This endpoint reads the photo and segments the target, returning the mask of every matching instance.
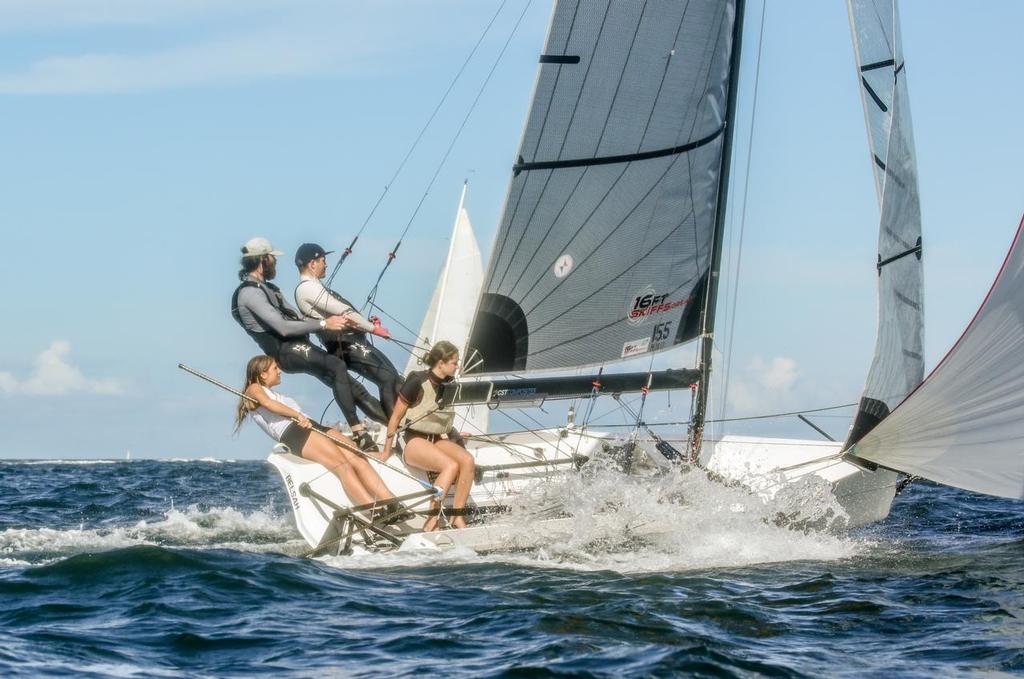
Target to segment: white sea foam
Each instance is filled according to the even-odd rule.
[[[242,512],[232,507],[203,509],[194,506],[181,510],[169,510],[162,519],[155,521],[140,521],[134,524],[100,529],[60,529],[44,528],[28,529],[12,528],[0,532],[0,554],[8,558],[0,559],[0,568],[48,561],[87,551],[103,551],[139,545],[185,546],[209,548],[227,548],[245,551],[271,551],[298,553],[306,547],[299,539],[289,516],[276,516],[266,511]]]
[[[593,460],[582,475],[572,475],[562,482],[543,484],[522,497],[522,506],[501,519],[502,523],[519,523],[525,536],[556,508],[573,515],[571,534],[532,553],[477,556],[469,550],[375,554],[327,559],[330,564],[350,568],[368,568],[434,565],[464,562],[504,562],[526,566],[626,572],[651,572],[742,567],[756,564],[804,560],[831,561],[849,558],[872,548],[873,542],[821,529],[831,525],[843,525],[845,515],[826,482],[806,482],[786,486],[769,502],[742,488],[711,481],[700,471],[645,477],[625,474]],[[645,524],[656,528],[653,534],[628,541],[629,531]],[[782,516],[798,520],[816,529],[795,529],[779,523]]]

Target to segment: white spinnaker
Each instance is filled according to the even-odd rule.
[[[996,496],[1024,499],[1024,242],[1022,242],[1023,220],[1005,262],[981,308],[953,348],[913,394],[853,448],[854,455],[944,484]]]
[[[419,331],[420,341],[432,345],[441,339],[451,342],[464,352],[483,280],[483,266],[481,254],[465,205],[467,186],[464,185],[451,236],[448,254],[437,281],[431,301]],[[456,407],[457,416],[456,425],[460,430],[473,434],[486,433],[488,422],[488,409],[482,405]],[[410,357],[405,369],[405,374],[425,368],[420,362],[421,354],[426,352],[420,351]],[[463,365],[473,358],[462,355]]]
[[[923,380],[923,270],[921,258],[921,219],[915,154],[907,84],[899,26],[896,0],[848,0],[849,10],[872,162],[881,210],[878,246],[878,326],[875,352],[850,438],[854,442],[899,404]]]

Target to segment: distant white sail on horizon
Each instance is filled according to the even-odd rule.
[[[456,345],[462,353],[463,364],[473,359],[464,355],[477,301],[483,281],[483,264],[481,254],[465,204],[468,184],[464,184],[450,240],[448,254],[438,278],[431,301],[418,332],[421,341],[431,345],[440,340],[447,340]],[[472,434],[486,433],[488,422],[488,409],[484,405],[456,407],[458,426]],[[405,368],[404,374],[425,368],[420,361],[422,351],[411,356]],[[468,428],[461,426],[468,423]]]
[[[1024,324],[1024,224],[1023,220],[1002,268],[984,302],[960,339],[921,385],[883,421],[851,449],[859,458],[955,487],[996,496],[1024,499]]]

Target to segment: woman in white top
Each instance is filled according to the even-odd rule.
[[[235,432],[240,428],[246,417],[250,417],[271,437],[288,446],[292,453],[322,465],[338,477],[348,498],[356,505],[368,504],[390,500],[395,498],[366,459],[337,445],[325,437],[311,435],[313,428],[331,436],[358,450],[356,444],[336,430],[325,427],[307,417],[295,401],[270,389],[281,383],[281,371],[274,358],[264,355],[252,357],[247,365],[244,394],[256,401],[258,405],[246,398],[240,399],[237,409]]]

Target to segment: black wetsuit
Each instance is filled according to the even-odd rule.
[[[340,340],[328,338],[326,333],[321,333],[320,337],[327,351],[342,358],[346,363],[350,370],[378,385],[380,402],[384,412],[389,418],[393,412],[403,379],[395,367],[383,352],[371,344],[363,333],[346,333]]]
[[[273,356],[285,373],[304,373],[315,377],[332,389],[336,401],[347,423],[351,426],[360,424],[356,404],[373,420],[386,424],[388,419],[379,401],[371,396],[361,384],[349,379],[347,363],[340,356],[323,351],[311,343],[307,334],[320,329],[319,321],[302,320],[297,311],[288,306],[277,287],[270,283],[257,281],[250,277],[240,283],[232,298],[231,309],[234,318],[267,355]]]

